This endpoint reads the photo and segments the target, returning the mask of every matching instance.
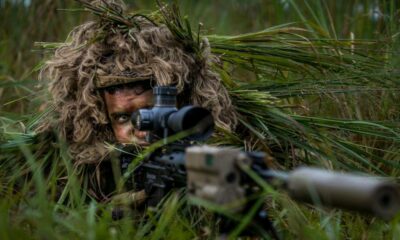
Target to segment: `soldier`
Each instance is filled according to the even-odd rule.
[[[121,27],[119,23],[108,19],[88,22],[73,29],[66,41],[45,64],[40,73],[40,79],[44,81],[49,80],[49,90],[54,111],[36,128],[39,133],[53,131],[67,143],[70,156],[76,166],[83,165],[92,166],[97,177],[97,185],[108,185],[110,178],[98,177],[109,172],[109,144],[131,144],[143,147],[149,145],[144,139],[146,133],[134,128],[130,120],[131,114],[138,109],[152,107],[152,85],[175,85],[178,90],[178,101],[180,105],[194,104],[209,109],[212,113],[217,126],[229,131],[236,127],[236,116],[229,97],[217,74],[211,70],[210,64],[217,62],[218,58],[211,54],[207,39],[203,39],[198,47],[199,52],[188,50],[187,45],[176,37],[166,25],[158,24],[143,16],[136,16],[130,19],[132,24],[129,29]],[[101,5],[107,7],[120,14],[126,11],[122,4],[112,4],[99,1]],[[93,190],[98,199],[108,198],[102,191],[100,195]]]

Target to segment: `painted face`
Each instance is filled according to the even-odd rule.
[[[109,118],[110,119],[114,134],[119,143],[134,143],[138,145],[145,146],[150,145],[144,140],[147,132],[135,130],[131,122],[131,114],[141,108],[149,108],[153,106],[153,94],[151,89],[146,89],[139,85],[132,88],[125,88],[113,91],[105,91],[104,96]]]

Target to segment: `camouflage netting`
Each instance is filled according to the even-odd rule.
[[[101,93],[97,88],[120,83],[121,79],[153,78],[157,85],[177,85],[180,101],[189,104],[199,105],[211,110],[218,126],[227,130],[235,129],[237,119],[227,92],[217,74],[211,70],[211,64],[218,64],[218,58],[211,54],[207,39],[202,40],[199,47],[200,54],[186,51],[184,43],[180,42],[171,32],[167,26],[152,21],[142,16],[137,16],[131,19],[135,26],[128,29],[119,27],[117,23],[103,18],[97,21],[88,22],[75,28],[70,34],[65,44],[57,49],[53,57],[46,62],[40,73],[40,81],[48,81],[51,101],[55,108],[54,114],[44,120],[37,128],[37,132],[55,131],[68,143],[71,156],[76,165],[87,163],[97,163],[107,156],[106,143],[115,143],[115,141]],[[96,5],[111,7],[117,11],[124,12],[123,4],[108,3],[100,0]]]

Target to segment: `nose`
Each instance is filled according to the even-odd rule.
[[[147,131],[141,131],[134,129],[134,136],[138,138],[139,139],[144,139],[146,137]]]

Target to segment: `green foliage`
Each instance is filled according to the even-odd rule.
[[[220,75],[229,91],[240,117],[241,133],[227,133],[220,129],[212,142],[219,144],[233,144],[249,150],[256,149],[267,151],[274,156],[278,168],[289,169],[303,163],[331,168],[365,172],[397,177],[399,173],[399,144],[400,140],[398,71],[399,31],[399,6],[397,1],[351,0],[347,1],[257,0],[248,1],[230,0],[183,1],[178,4],[187,16],[179,16],[176,8],[159,12],[146,11],[134,12],[132,16],[147,16],[155,19],[156,24],[165,23],[190,50],[198,55],[202,35],[207,37],[213,53],[220,55],[224,63],[213,67]],[[73,166],[61,141],[37,139],[31,128],[52,109],[46,102],[46,90],[34,80],[41,61],[57,43],[33,46],[33,42],[56,42],[64,39],[72,27],[92,17],[74,1],[34,1],[27,7],[20,1],[0,1],[0,239],[7,239],[125,239],[129,238],[168,239],[215,238],[218,230],[212,216],[202,209],[210,209],[226,215],[231,214],[208,203],[202,203],[203,208],[188,207],[180,195],[172,194],[158,210],[148,210],[146,219],[135,211],[118,221],[112,220],[110,204],[99,203],[87,196],[86,189],[87,179],[80,179],[83,169]],[[316,208],[295,203],[284,194],[279,193],[260,183],[263,190],[258,198],[268,201],[269,213],[282,238],[307,239],[396,239],[400,232],[399,218],[386,222],[367,216],[336,210]],[[130,27],[135,25],[117,11],[91,8],[91,12]],[[135,9],[156,9],[157,4],[150,1],[126,1]],[[252,213],[245,216],[233,216],[242,220],[229,236],[236,237],[247,225]],[[246,134],[259,141],[251,146],[241,140],[240,134]],[[47,152],[37,151],[46,145],[54,144]]]

